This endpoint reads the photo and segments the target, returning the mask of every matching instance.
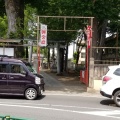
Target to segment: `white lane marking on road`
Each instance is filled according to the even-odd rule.
[[[84,112],[84,114],[94,115],[99,116],[109,117],[114,118],[120,119],[120,117],[114,116],[115,115],[120,115],[120,110],[114,110],[110,111],[94,111]]]
[[[42,107],[30,106],[16,105],[2,104],[0,104],[0,106],[2,106],[6,107],[4,106],[9,107],[14,107],[25,108],[29,108],[34,109],[32,108],[37,109],[51,110],[55,111],[68,112],[74,113],[85,114],[94,115],[98,116],[109,117],[113,118],[120,119],[120,117],[114,116],[111,115],[120,115],[120,111],[119,110],[115,111],[117,110],[105,111],[94,111],[90,112],[92,111],[85,112],[72,110],[68,110],[53,108]]]
[[[108,110],[108,111],[112,109],[94,108],[93,107],[78,107],[78,106],[57,105],[57,104],[36,104],[34,103],[34,107],[36,105],[38,106],[40,105],[40,106],[51,106],[51,107],[64,107],[64,108],[82,108],[82,109],[90,109],[90,110]],[[31,104],[33,104],[33,103],[29,103],[27,102],[27,103],[0,102],[1,104],[9,104],[9,105],[12,104],[13,105],[14,104],[14,105],[31,105],[32,106]],[[112,110],[113,110],[113,109]],[[115,110],[116,110],[116,109]]]
[[[110,115],[114,115],[119,114],[120,116],[120,110],[116,110],[112,111],[95,111],[85,112],[85,113],[90,114],[94,115],[92,114],[97,115],[104,115],[105,116]]]
[[[54,106],[59,107],[72,108],[80,108],[85,109],[98,110],[112,110],[110,109],[105,109],[97,108],[85,107],[72,106],[60,105],[51,105]]]

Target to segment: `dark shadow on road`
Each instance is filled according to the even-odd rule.
[[[104,100],[103,100],[99,103],[103,105],[110,106],[117,107],[113,100],[111,99],[106,99]]]
[[[21,96],[15,95],[0,95],[0,99],[10,99],[23,100],[27,100],[24,96],[20,95]],[[44,98],[46,96],[44,95],[38,97],[34,100],[40,100]]]
[[[41,95],[43,96],[36,97],[38,98],[34,100],[40,100],[44,98],[45,97],[47,96],[45,95]]]
[[[0,99],[17,99],[21,100],[19,99],[23,100],[26,98],[23,96],[11,95],[0,95]]]

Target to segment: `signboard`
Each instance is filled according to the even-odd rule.
[[[87,26],[87,47],[90,48],[91,38],[92,37],[91,26]]]
[[[14,48],[1,48],[0,46],[0,55],[3,55],[14,56]]]
[[[43,24],[41,24],[40,29],[40,39],[39,46],[43,47],[47,46],[47,25]]]

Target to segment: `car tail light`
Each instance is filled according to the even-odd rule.
[[[107,76],[106,75],[103,79],[103,84],[107,84],[105,83],[112,79],[111,77]]]

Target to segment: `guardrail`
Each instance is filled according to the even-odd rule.
[[[11,117],[8,115],[4,116],[0,116],[0,120],[27,120],[29,119],[21,118],[17,118]]]

